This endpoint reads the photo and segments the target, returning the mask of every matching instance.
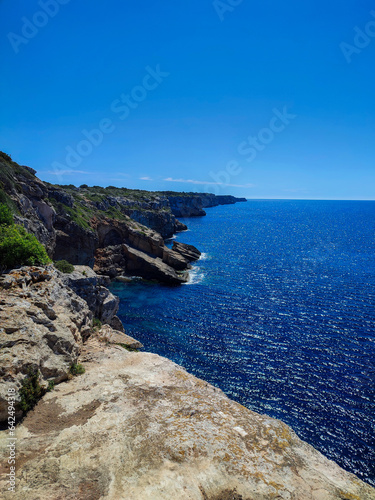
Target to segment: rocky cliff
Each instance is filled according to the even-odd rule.
[[[105,188],[98,186],[89,187],[85,184],[79,187],[51,185],[38,179],[36,171],[28,167],[18,165],[5,153],[0,152],[0,203],[5,203],[13,209],[15,222],[23,226],[44,244],[51,258],[55,260],[66,260],[75,265],[87,265],[95,268],[96,272],[114,277],[125,274],[136,274],[148,279],[155,279],[168,284],[179,284],[187,281],[189,265],[178,255],[167,249],[164,243],[164,238],[170,238],[174,233],[188,229],[176,217],[188,217],[206,215],[204,208],[225,204],[232,204],[247,199],[203,193],[149,192],[109,186]]]
[[[43,182],[35,176],[35,170],[15,164],[5,153],[0,153],[0,203],[5,203],[13,210],[15,222],[23,226],[44,244],[52,260],[68,260],[71,264],[94,266],[96,271],[101,274],[106,274],[112,278],[126,274],[136,275],[174,285],[186,282],[188,277],[189,262],[184,260],[179,253],[167,248],[162,235],[171,236],[174,232],[186,229],[171,212],[168,199],[158,194],[128,190],[111,186],[107,188],[82,186],[78,188],[71,186],[56,186]]]
[[[90,268],[77,267],[72,275],[62,275],[51,267],[16,270],[3,277],[1,287],[1,418],[6,418],[5,394],[9,387],[19,389],[30,365],[38,369],[41,385],[53,380],[57,384],[16,427],[16,472],[15,493],[7,491],[9,484],[9,435],[7,430],[0,431],[0,485],[3,499],[38,500],[174,500],[178,497],[182,500],[374,500],[375,490],[327,459],[297,437],[293,431],[280,421],[257,414],[230,400],[218,389],[192,376],[179,366],[157,355],[126,350],[142,346],[108,324],[94,330],[90,324],[94,314],[101,314],[102,319],[112,322],[117,310],[116,300],[103,290],[102,278],[94,275]],[[74,377],[69,374],[69,368],[76,360],[84,366],[85,374]]]

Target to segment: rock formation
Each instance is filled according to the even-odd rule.
[[[93,316],[87,303],[66,286],[62,280],[59,271],[50,266],[45,269],[38,267],[27,267],[12,271],[0,281],[0,401],[0,420],[4,420],[7,416],[6,394],[9,387],[18,391],[30,368],[40,370],[40,380],[42,387],[47,388],[48,382],[59,383],[68,378],[70,367],[76,362],[84,339],[89,337]],[[21,414],[19,396],[17,402],[17,417]]]
[[[67,274],[60,273],[60,279],[62,283],[71,289],[81,298],[86,302],[90,310],[95,318],[99,319],[102,323],[111,325],[115,328],[122,328],[121,322],[116,315],[119,304],[119,298],[113,295],[105,286],[109,284],[110,280],[104,276],[98,276],[90,267],[84,266],[75,266],[74,272]]]
[[[186,260],[190,262],[195,261],[199,259],[201,255],[201,253],[195,246],[191,245],[183,244],[184,243],[174,241],[173,243],[172,250],[182,255]]]

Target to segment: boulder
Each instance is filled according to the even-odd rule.
[[[110,344],[121,345],[132,350],[136,350],[140,349],[144,347],[139,341],[120,331],[115,330],[108,325],[104,325],[97,334],[97,338],[101,341]]]
[[[163,262],[164,262],[170,266],[177,270],[185,270],[191,268],[190,261],[179,253],[176,252],[165,247],[164,249],[163,256]]]

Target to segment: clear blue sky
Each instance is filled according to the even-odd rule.
[[[40,2],[32,0],[0,0],[0,116],[0,147],[18,162],[35,168],[42,179],[53,183],[126,186],[132,188],[215,192],[257,198],[375,199],[375,12],[375,3],[366,0],[328,1],[224,0],[155,1],[148,0],[126,1],[61,0],[57,8],[54,0],[43,15]],[[106,133],[91,136],[92,145],[81,131],[97,129],[100,125]],[[371,37],[354,39],[356,26],[371,33]],[[352,45],[356,52],[343,54],[342,42]],[[81,153],[68,157],[67,146]],[[291,118],[277,118],[286,112]]]

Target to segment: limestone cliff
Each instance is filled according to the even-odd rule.
[[[79,187],[54,185],[41,181],[36,175],[36,171],[28,167],[18,165],[5,153],[0,152],[0,203],[5,203],[12,208],[16,223],[22,225],[45,245],[51,258],[58,260],[64,259],[75,265],[87,265],[94,268],[98,273],[106,274],[113,278],[125,274],[132,274],[174,285],[187,281],[189,266],[174,250],[170,251],[164,244],[164,238],[170,238],[174,233],[188,229],[176,217],[188,217],[205,215],[204,208],[225,204],[232,204],[247,199],[203,193],[150,192],[110,186],[106,188],[98,186],[89,187],[85,184]]]

